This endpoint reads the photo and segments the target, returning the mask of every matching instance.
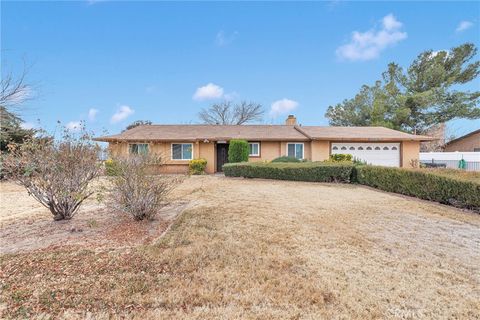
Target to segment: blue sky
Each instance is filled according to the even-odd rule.
[[[30,124],[39,119],[43,127],[53,131],[57,120],[72,126],[80,120],[86,121],[87,127],[99,133],[106,129],[109,133],[117,133],[133,120],[147,119],[157,123],[198,123],[198,110],[220,99],[249,100],[261,103],[267,110],[266,123],[283,123],[287,114],[293,113],[303,125],[328,125],[324,115],[326,107],[353,96],[363,84],[371,84],[378,78],[389,62],[394,61],[405,67],[424,49],[443,50],[469,41],[480,47],[480,4],[476,2],[230,2],[124,2],[102,1],[52,2],[1,2],[1,49],[2,72],[21,70],[24,59],[30,66],[28,78],[35,87],[36,98],[29,102],[22,116]],[[458,136],[480,127],[479,121],[460,120],[449,125]],[[480,89],[480,79],[465,87],[471,90]]]

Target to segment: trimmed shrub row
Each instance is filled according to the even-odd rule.
[[[412,170],[408,169],[373,166],[357,166],[354,171],[356,181],[361,184],[377,188],[386,191],[417,197],[422,199],[434,201],[459,207],[480,210],[480,184],[469,181],[462,180],[439,175],[429,171]]]
[[[277,158],[276,158],[271,161],[271,162],[276,163],[276,162],[281,163],[295,163],[302,162],[301,160],[294,157],[282,156]]]
[[[300,181],[321,182],[349,182],[352,175],[352,171],[354,167],[352,163],[331,163],[313,162],[291,163],[233,163],[224,165],[223,169],[226,176],[234,177],[257,178]]]
[[[244,163],[225,164],[223,168],[226,176],[234,177],[257,178],[315,182],[331,182],[358,183],[383,190],[447,204],[458,207],[480,211],[480,183],[459,178],[445,176],[442,172],[438,174],[428,170],[417,170],[365,165],[356,166],[349,162],[333,162],[279,163]]]

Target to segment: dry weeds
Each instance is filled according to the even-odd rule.
[[[81,319],[92,316],[101,319],[113,316],[143,319],[163,318],[194,319],[280,318],[301,319],[333,318],[338,319],[385,319],[444,318],[477,319],[480,313],[480,216],[453,208],[352,185],[234,179],[206,176],[187,179],[173,194],[174,200],[195,202],[195,206],[186,210],[162,239],[155,244],[137,247],[95,250],[64,247],[2,256],[0,260],[4,317],[28,317],[46,315]]]

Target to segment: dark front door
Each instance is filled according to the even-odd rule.
[[[217,144],[217,160],[216,158],[217,166],[216,170],[217,172],[221,172],[223,171],[222,166],[226,163],[228,163],[228,144],[222,143],[224,144]]]

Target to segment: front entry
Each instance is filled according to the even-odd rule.
[[[221,172],[223,171],[222,166],[226,163],[228,163],[228,150],[229,144],[225,143],[217,143],[216,148],[216,154],[217,152],[216,160],[216,170],[217,172]]]

